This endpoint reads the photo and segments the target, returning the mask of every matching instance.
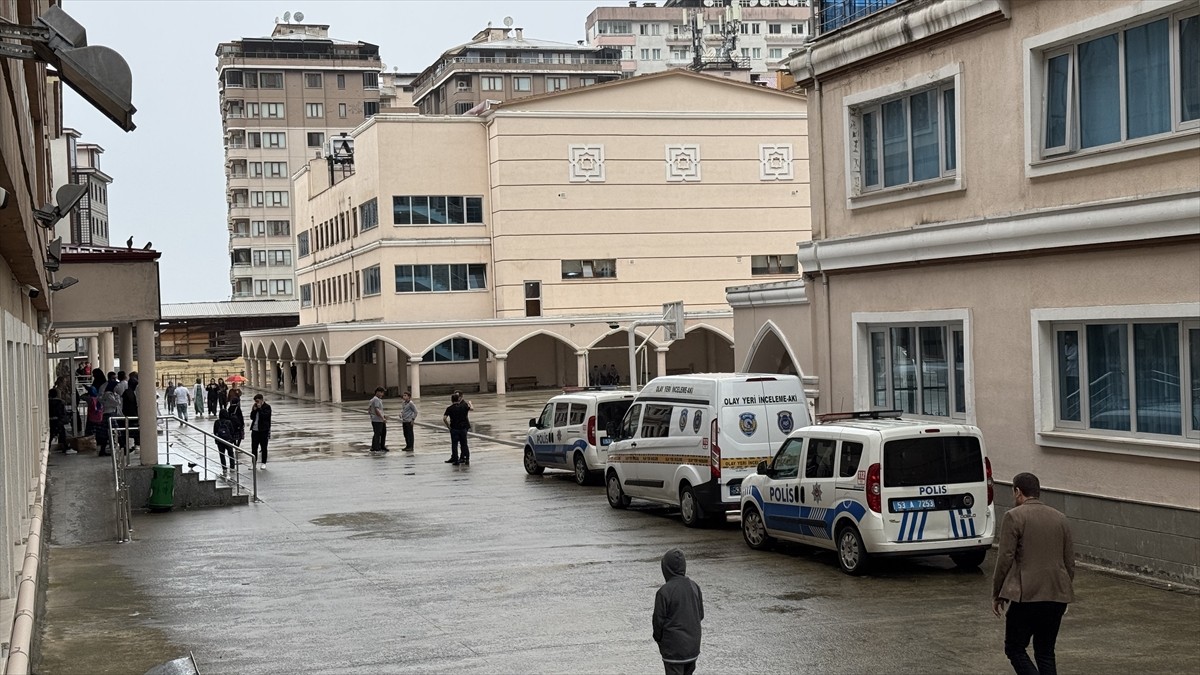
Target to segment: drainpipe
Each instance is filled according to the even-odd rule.
[[[9,643],[10,648],[5,668],[5,675],[23,675],[31,671],[31,644],[35,626],[37,585],[40,564],[49,446],[49,442],[43,442],[38,483],[35,500],[30,510],[31,516],[25,554],[20,576],[13,623]]]

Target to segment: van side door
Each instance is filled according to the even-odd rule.
[[[550,464],[553,460],[555,451],[553,421],[555,404],[551,402],[546,405],[538,419],[537,428],[530,433],[530,443],[538,463],[544,465]]]
[[[836,438],[822,438],[816,437],[807,439],[800,468],[800,486],[799,535],[827,547],[832,541],[832,534],[825,519],[827,512],[837,504],[834,475],[837,443]]]
[[[636,482],[642,457],[638,451],[639,439],[637,435],[639,428],[644,405],[640,403],[634,403],[629,407],[617,428],[619,436],[618,445],[610,446],[610,453],[608,459],[609,465],[617,468],[625,493],[634,494],[638,489]]]
[[[673,416],[673,407],[670,403],[651,401],[644,404],[637,435],[633,442],[633,451],[639,458],[634,480],[626,483],[634,487],[626,491],[635,495],[634,488],[641,494],[658,499],[673,499],[675,488],[667,484],[674,476],[678,461],[670,450],[673,444],[670,438],[670,427]]]
[[[567,467],[569,460],[566,456],[568,441],[564,436],[569,428],[569,414],[571,403],[564,401],[557,401],[555,405],[553,420],[553,447],[551,464],[560,467]]]
[[[768,480],[762,484],[762,493],[756,496],[762,505],[764,522],[769,532],[774,536],[791,539],[799,534],[799,470],[805,439],[799,437],[786,440],[771,462],[767,474]]]
[[[586,452],[587,448],[586,431],[587,404],[583,402],[571,402],[569,408],[565,425],[562,429],[562,435],[559,444],[564,454],[564,461],[573,468],[573,458],[576,451]]]

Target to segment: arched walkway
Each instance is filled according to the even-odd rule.
[[[687,330],[684,337],[671,343],[666,358],[666,374],[678,374],[712,372],[734,372],[733,342],[725,335],[711,327],[700,325]]]
[[[587,380],[584,369],[586,364],[576,348],[561,337],[542,331],[538,331],[522,338],[511,346],[505,356],[505,390],[510,391],[515,388],[532,387],[539,388],[577,386],[587,386]]]
[[[794,355],[774,324],[768,321],[761,328],[747,357],[745,368],[745,372],[754,372],[788,374],[801,375],[800,369]]]

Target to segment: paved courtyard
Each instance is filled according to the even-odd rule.
[[[72,535],[71,528],[88,528],[87,519],[69,517],[70,501],[55,497],[40,673],[137,673],[191,651],[203,673],[661,673],[649,627],[655,589],[662,583],[658,558],[673,545],[683,549],[705,597],[704,645],[698,672],[827,673],[901,672],[996,673],[1009,669],[1001,651],[1003,624],[989,613],[990,556],[982,571],[957,572],[946,559],[885,562],[873,576],[851,579],[840,572],[832,555],[798,547],[757,553],[744,546],[736,523],[700,531],[683,528],[674,510],[654,507],[610,510],[600,485],[577,487],[565,471],[526,476],[517,442],[549,392],[474,397],[476,409],[471,467],[447,466],[448,437],[439,424],[444,401],[423,400],[416,454],[370,455],[365,402],[342,406],[273,399],[276,424],[269,469],[259,472],[260,504],[134,516],[134,542],[122,544]],[[1062,672],[1192,672],[1200,661],[1200,598],[1082,569],[1058,647]],[[55,457],[50,476],[78,462],[102,462],[88,454]],[[389,447],[402,447],[398,423],[390,428]]]

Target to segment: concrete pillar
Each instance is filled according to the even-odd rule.
[[[88,362],[93,368],[97,367],[100,363],[99,340],[98,336],[87,337],[87,354]]]
[[[657,360],[656,362],[657,376],[663,376],[667,374],[667,354],[669,350],[669,347],[664,346],[655,348]]]
[[[305,398],[307,395],[306,371],[308,366],[307,362],[297,362],[296,381],[296,394],[298,398]]]
[[[115,370],[114,339],[113,333],[111,329],[103,329],[99,335],[99,358],[102,369],[105,373],[110,372]]]
[[[138,397],[138,424],[140,440],[140,458],[142,466],[150,466],[158,463],[156,387],[154,320],[139,320],[136,325],[138,346],[137,360],[139,377]]]
[[[589,386],[589,376],[587,364],[587,350],[579,350],[575,352],[576,358],[576,375],[578,386]]]
[[[386,363],[387,357],[388,343],[381,340],[377,341],[376,358],[376,385],[369,387],[372,391],[377,386],[383,386],[386,392],[388,387]]]
[[[478,370],[478,380],[480,393],[485,393],[489,392],[488,366],[488,360],[489,352],[479,347]]]
[[[408,361],[408,378],[409,390],[414,399],[418,399],[421,397],[420,388],[420,365],[422,361],[422,357],[410,357]]]
[[[716,338],[713,332],[705,330],[705,344],[707,355],[707,367],[704,372],[718,372],[717,360]],[[737,367],[735,363],[735,369]]]
[[[496,386],[497,394],[505,396],[507,387],[506,378],[506,369],[507,353],[496,353],[495,358]]]
[[[555,343],[555,371],[554,375],[555,379],[555,386],[566,386],[566,366],[565,351],[562,345]]]
[[[259,370],[259,360],[254,358],[248,358],[246,362],[247,368],[248,387],[259,388],[261,382]]]
[[[291,395],[295,393],[292,388],[291,361],[282,361],[281,364],[282,371],[283,391],[284,395]]]
[[[120,369],[128,373],[136,370],[134,359],[134,324],[128,323],[119,325],[119,351]]]
[[[314,392],[317,401],[324,402],[329,400],[328,389],[328,381],[326,364],[318,362],[314,362],[313,366],[314,372]]]
[[[334,403],[342,403],[342,364],[335,364],[331,363],[329,366],[329,385],[331,400]]]
[[[263,358],[258,359],[259,379],[258,389],[271,392],[274,388],[271,382],[273,376],[272,363],[269,359]]]

